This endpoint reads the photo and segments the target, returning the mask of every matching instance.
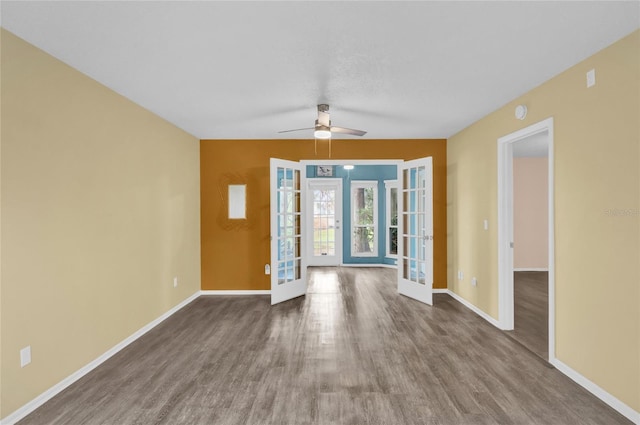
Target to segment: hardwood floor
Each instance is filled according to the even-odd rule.
[[[474,424],[629,424],[626,419],[559,372],[531,359],[534,355],[444,293],[435,295],[433,308],[396,294],[395,269],[311,268],[308,295],[271,307],[268,296],[202,296],[21,421],[20,425],[107,424],[297,424]]]
[[[548,272],[528,271],[514,272],[514,330],[509,332],[511,336],[544,360],[548,360]]]

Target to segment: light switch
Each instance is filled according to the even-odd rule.
[[[591,70],[587,72],[586,76],[587,82],[587,88],[589,88],[595,85],[596,81],[595,73],[595,69],[591,69]]]
[[[21,367],[25,367],[27,365],[31,362],[31,348],[32,347],[28,346],[20,350],[20,365]]]
[[[489,224],[488,225],[488,221],[486,218],[483,222],[483,224],[484,230],[488,230]]]

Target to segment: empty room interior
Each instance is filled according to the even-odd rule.
[[[546,2],[295,2],[40,2],[2,1],[0,10],[0,424],[640,424],[640,1]]]

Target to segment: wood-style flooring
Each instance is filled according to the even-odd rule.
[[[512,337],[544,360],[548,360],[548,272],[531,271],[514,272],[514,330],[508,332]]]
[[[447,295],[435,293],[432,307],[397,294],[395,269],[312,268],[308,295],[271,307],[268,296],[206,296],[200,297],[25,418],[20,425],[135,424],[296,424],[434,424],[599,424],[630,424],[628,420],[556,370],[531,359],[536,356]]]

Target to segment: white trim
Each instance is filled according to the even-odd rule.
[[[501,330],[500,322],[477,307],[459,295],[448,289],[447,292],[450,296],[465,306],[497,328]]]
[[[549,362],[559,371],[590,392],[605,403],[637,425],[640,425],[640,412],[636,411],[632,408],[608,392],[555,357]],[[501,329],[500,322],[450,290],[434,289],[433,292],[438,293],[446,292],[453,298],[499,329]]]
[[[498,195],[497,199],[498,205],[498,300],[500,329],[509,330],[514,329],[513,294],[513,250],[511,245],[513,241],[513,217],[510,213],[513,209],[512,196],[506,196],[512,193],[512,178],[513,170],[512,166],[513,150],[511,143],[502,143],[499,138],[497,151],[498,157]]]
[[[339,266],[344,267],[357,267],[364,268],[368,267],[379,268],[386,268],[397,269],[397,265],[388,264],[380,263],[350,263],[344,264],[344,263]]]
[[[548,155],[547,159],[548,169],[548,333],[549,337],[548,348],[549,348],[548,357],[550,362],[556,361],[555,352],[556,341],[555,338],[555,238],[555,205],[554,158],[554,122],[552,117],[546,120],[548,134],[547,139],[548,147],[547,145]]]
[[[581,374],[559,360],[555,359],[551,363],[561,372],[567,376],[624,416],[636,424],[640,424],[640,412],[636,411],[632,408]]]
[[[100,365],[117,353],[194,300],[201,296],[212,295],[269,295],[271,290],[201,290],[192,295],[109,350],[85,366],[47,390],[6,417],[0,420],[0,425],[12,425],[22,419],[75,382]],[[561,372],[637,425],[640,425],[640,413],[624,403],[555,357],[550,363]],[[500,329],[500,323],[480,309],[449,289],[433,289],[432,293],[446,293],[494,326]],[[387,264],[351,264],[344,267],[385,267],[394,268]]]
[[[201,291],[198,291],[137,331],[80,369],[68,376],[1,420],[0,425],[12,425],[22,419],[68,387],[102,364],[111,357],[135,341],[201,295]]]
[[[378,220],[379,222],[378,184],[378,180],[350,180],[349,197],[350,227],[350,237],[349,241],[350,249],[350,256],[356,258],[379,257],[380,252],[379,241],[379,233]],[[354,188],[369,188],[373,189],[373,225],[358,225],[354,223],[354,203],[353,192]],[[353,235],[356,227],[365,228],[373,227],[374,233],[374,238],[373,242],[374,246],[374,252],[370,252],[354,253]]]
[[[514,268],[513,270],[514,272],[527,271],[536,271],[543,272],[547,272],[550,270],[547,268]]]
[[[312,159],[310,160],[302,160],[298,161],[304,166],[311,165],[379,165],[397,165],[405,161],[401,159],[389,159],[367,160],[351,160],[347,159],[337,160],[326,160]]]
[[[513,200],[511,195],[513,191],[512,185],[513,173],[512,163],[513,157],[513,143],[539,133],[547,132],[548,166],[548,312],[548,357],[551,364],[555,358],[555,280],[554,185],[554,119],[551,117],[544,120],[497,139],[498,170],[498,267],[499,297],[498,301],[500,329],[509,330],[514,329],[513,249],[510,245],[513,241]]]
[[[391,196],[391,190],[396,188],[396,222],[398,219],[398,210],[397,212],[398,204],[397,199],[399,190],[398,187],[398,182],[397,178],[393,180],[384,180],[385,190],[385,246],[385,258],[393,258],[397,259],[398,257],[397,253],[393,254],[390,253],[391,241],[389,237],[391,226],[391,204],[390,200]],[[395,226],[397,233],[399,228],[397,222]],[[396,240],[396,244],[398,243]]]
[[[254,295],[270,295],[272,290],[202,290],[199,295],[208,296],[217,296],[234,295],[232,296],[241,295],[245,295],[249,296]]]
[[[323,187],[328,185],[337,184],[342,184],[342,178],[319,177],[309,177],[306,179],[307,183],[307,187]]]

